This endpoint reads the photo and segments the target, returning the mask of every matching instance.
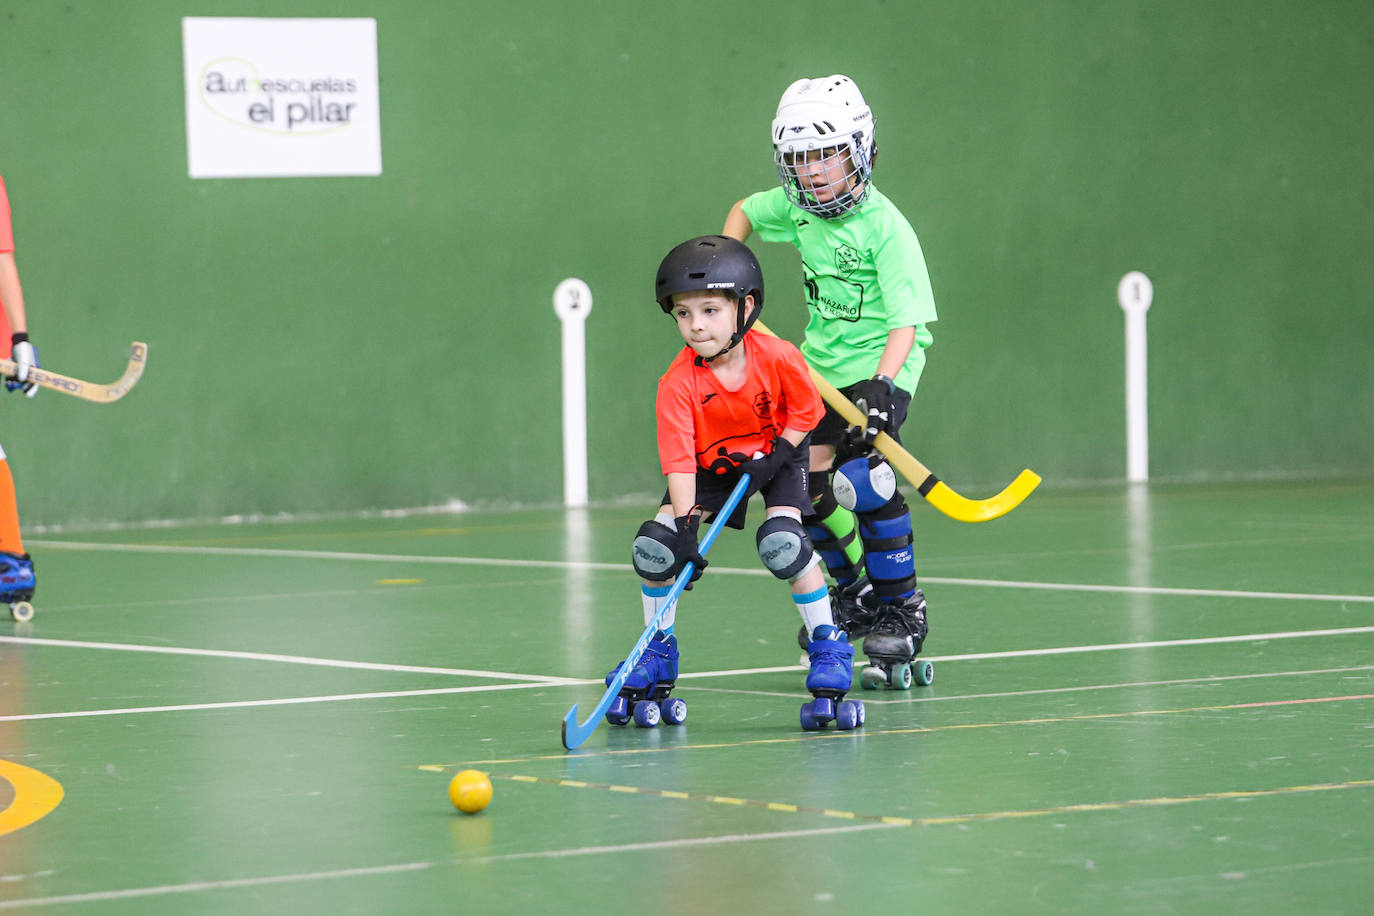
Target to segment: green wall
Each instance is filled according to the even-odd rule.
[[[774,183],[766,131],[779,93],[796,76],[848,72],[875,108],[882,153],[876,182],[909,215],[926,249],[942,320],[906,434],[911,450],[964,493],[984,496],[1029,464],[1053,484],[1124,477],[1122,325],[1115,284],[1131,268],[1152,276],[1150,379],[1152,471],[1159,478],[1366,473],[1374,464],[1371,416],[1374,259],[1373,5],[1366,2],[848,2],[541,3],[111,2],[0,0],[0,172],[9,184],[33,336],[51,369],[98,380],[118,374],[128,340],[150,342],[149,371],[125,402],[101,408],[45,391],[36,401],[0,400],[0,428],[29,525],[428,505],[556,502],[561,497],[559,335],[549,296],[564,276],[585,278],[596,299],[588,330],[592,498],[656,490],[652,391],[680,341],[649,296],[654,268],[673,243],[718,228],[733,200]],[[376,16],[382,81],[383,176],[353,179],[189,180],[186,169],[179,17],[186,15]],[[767,321],[793,339],[802,325],[798,258],[789,247],[759,246],[769,284]]]

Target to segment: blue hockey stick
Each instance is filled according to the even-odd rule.
[[[562,721],[562,744],[569,750],[577,748],[593,733],[623,686],[628,675],[637,664],[652,638],[659,629],[666,612],[678,599],[682,591],[691,580],[695,568],[689,561],[679,574],[666,599],[661,605],[613,678],[600,701],[585,723],[577,723],[578,705],[574,704]],[[742,474],[739,481],[716,516],[699,546],[700,554],[705,555],[747,492],[750,480],[749,474]]]

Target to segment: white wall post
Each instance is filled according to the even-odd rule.
[[[587,284],[580,279],[568,278],[559,283],[553,294],[553,308],[561,323],[564,486],[565,506],[582,508],[588,504],[588,476],[587,453],[585,324],[592,307],[592,296]]]
[[[1149,476],[1148,415],[1147,392],[1147,347],[1146,314],[1152,303],[1153,289],[1150,279],[1143,272],[1133,271],[1123,276],[1118,287],[1118,302],[1125,315],[1126,442],[1127,454],[1127,477],[1130,482],[1145,482]]]

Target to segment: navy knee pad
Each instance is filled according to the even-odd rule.
[[[877,511],[891,501],[898,492],[895,473],[890,465],[880,454],[850,459],[835,469],[832,487],[837,504],[860,515]]]
[[[781,580],[794,581],[812,569],[819,562],[809,537],[799,521],[788,515],[779,515],[767,519],[757,530],[756,539],[759,554],[766,568]]]

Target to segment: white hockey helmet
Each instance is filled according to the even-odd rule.
[[[780,100],[772,127],[774,159],[780,180],[791,202],[806,210],[828,219],[842,215],[861,203],[867,191],[876,154],[873,113],[853,80],[840,73],[821,78],[797,80],[785,90]],[[822,183],[804,167],[806,163],[831,159],[843,167],[843,179]]]

